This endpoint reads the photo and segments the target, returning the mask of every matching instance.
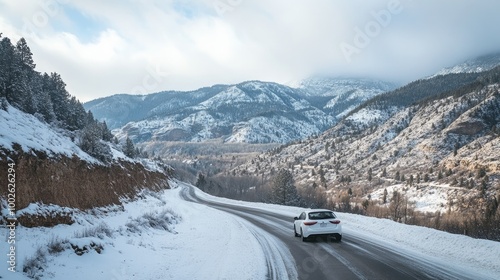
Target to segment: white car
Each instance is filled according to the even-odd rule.
[[[310,209],[303,212],[297,217],[294,218],[294,233],[296,237],[302,237],[302,241],[306,242],[310,237],[315,236],[333,236],[337,242],[340,242],[342,238],[342,226],[339,219],[336,216],[333,211],[328,210],[324,209]]]

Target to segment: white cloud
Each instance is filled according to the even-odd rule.
[[[471,57],[500,49],[500,38],[496,35],[500,20],[496,13],[500,7],[500,3],[494,0],[470,1],[413,1],[409,0],[345,1],[318,0],[312,3],[298,0],[201,0],[197,1],[179,0],[160,1],[156,0],[80,0],[76,1],[60,0],[16,1],[0,0],[0,31],[14,40],[25,35],[34,54],[39,71],[54,71],[61,74],[72,94],[85,101],[101,96],[125,92],[150,92],[173,89],[193,89],[218,83],[234,83],[252,79],[285,82],[315,73],[326,72],[335,75],[370,75],[400,81],[407,81],[431,74],[438,69]],[[374,36],[348,60],[340,47],[341,43],[354,44],[358,29],[364,30],[377,21],[373,13],[388,10],[391,5],[398,5],[401,11],[391,15],[388,24],[371,30]],[[33,31],[32,36],[26,36],[26,21],[34,23],[28,31]]]

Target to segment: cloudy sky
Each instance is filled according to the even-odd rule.
[[[484,54],[500,51],[500,0],[364,0],[162,0],[0,0],[0,31],[15,42],[21,37],[25,37],[34,55],[38,72],[59,72],[67,84],[68,91],[83,102],[118,93],[142,94],[167,90],[189,90],[218,83],[236,83],[248,80],[260,80],[287,83],[313,75],[378,78],[402,84],[432,74],[442,68]]]

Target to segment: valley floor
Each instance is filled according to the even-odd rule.
[[[52,228],[16,228],[16,273],[8,271],[7,254],[9,250],[7,239],[9,230],[3,226],[0,230],[3,239],[0,243],[0,252],[3,259],[0,269],[0,279],[29,279],[28,274],[33,278],[50,279],[266,279],[270,272],[278,279],[298,277],[294,270],[295,263],[286,245],[275,237],[242,218],[210,207],[201,203],[195,203],[184,200],[186,188],[191,187],[183,183],[174,181],[170,184],[176,188],[158,193],[143,193],[140,199],[124,203],[124,208],[116,207],[96,210],[92,213],[77,214],[78,222],[70,226],[62,225]],[[454,235],[426,228],[399,224],[389,220],[339,213],[344,228],[344,237],[355,236],[410,257],[448,266],[464,272],[466,278],[475,276],[476,279],[500,279],[500,242],[475,239],[460,235]],[[196,196],[207,201],[240,205],[293,217],[300,213],[301,208],[235,201],[209,196],[196,189]],[[269,256],[274,254],[274,264],[269,264]],[[23,267],[28,268],[27,273],[22,273]]]

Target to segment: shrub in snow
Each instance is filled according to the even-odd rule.
[[[47,245],[47,249],[48,253],[52,255],[60,253],[69,248],[69,240],[67,239],[62,239],[58,237],[52,236]]]
[[[76,232],[75,231],[74,237],[76,238],[97,237],[103,240],[106,236],[112,238],[113,236],[113,230],[104,222],[102,222],[102,223],[95,227],[90,228],[86,228],[80,231]]]
[[[58,237],[52,236],[48,243],[47,243],[45,247],[39,247],[36,251],[34,255],[25,259],[23,266],[23,272],[30,278],[35,279],[39,279],[43,277],[43,273],[47,264],[47,255],[55,255],[64,251],[65,250],[70,248],[70,244],[68,239],[63,239]]]
[[[40,279],[43,275],[44,267],[46,266],[47,260],[47,252],[41,247],[39,247],[33,256],[25,259],[23,266],[23,271],[29,278],[36,279]]]
[[[141,230],[141,228],[150,228],[162,230],[165,230],[169,232],[175,233],[174,227],[172,227],[183,219],[177,214],[170,209],[165,209],[161,212],[155,211],[149,212],[142,215],[136,218],[130,220],[126,225],[128,231],[134,233],[139,233]]]
[[[165,200],[162,196],[162,194],[163,192],[154,191],[149,189],[144,189],[136,195],[136,197],[141,199],[145,199],[148,197],[152,197],[158,200],[158,205],[163,206],[167,204]]]
[[[92,250],[96,251],[99,255],[104,249],[104,245],[102,244],[98,241],[91,238],[85,238],[81,239],[73,239],[70,241],[71,247],[78,256],[80,256],[86,253],[88,253]]]

